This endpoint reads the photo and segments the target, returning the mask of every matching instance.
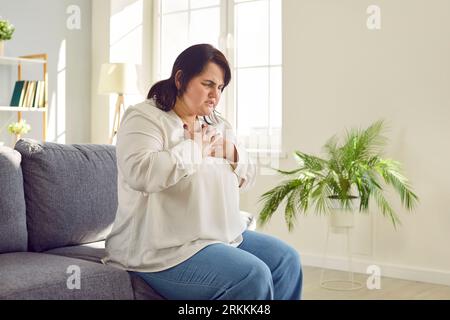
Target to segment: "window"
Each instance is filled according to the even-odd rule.
[[[156,53],[157,80],[169,78],[174,60],[179,53],[189,46],[198,43],[210,43],[226,54],[233,72],[233,80],[225,91],[218,109],[234,126],[241,142],[252,152],[278,152],[281,148],[282,102],[282,61],[281,0],[155,0],[156,42]]]

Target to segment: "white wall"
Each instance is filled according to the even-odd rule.
[[[295,150],[320,154],[321,147],[331,135],[343,132],[345,128],[360,126],[364,127],[383,117],[390,123],[390,142],[386,155],[402,162],[406,173],[421,201],[415,213],[409,214],[399,206],[398,197],[392,197],[395,208],[404,224],[395,232],[388,220],[382,217],[374,206],[371,211],[373,216],[360,216],[355,231],[353,245],[357,270],[364,272],[367,264],[377,264],[382,267],[382,275],[441,283],[450,284],[450,231],[450,215],[448,201],[450,194],[450,175],[447,170],[450,159],[450,32],[450,2],[446,0],[427,1],[423,0],[368,1],[364,0],[283,0],[284,55],[283,134],[285,151],[290,154]],[[326,219],[312,215],[299,217],[295,231],[289,235],[281,214],[279,213],[263,231],[279,236],[295,246],[301,253],[305,264],[320,265],[326,234]],[[274,186],[279,179],[275,176],[259,176],[256,188],[242,196],[243,210],[257,212],[262,208],[256,203],[260,195]],[[366,28],[366,8],[372,4],[380,5],[382,17],[381,31],[371,31]],[[331,253],[337,257],[331,260],[336,268],[345,268],[340,238],[334,238]],[[288,160],[280,160],[280,166],[285,169],[296,167],[291,155]]]
[[[108,96],[98,94],[98,86],[101,64],[109,61],[109,34],[110,26],[109,22],[110,16],[110,0],[97,0],[92,2],[92,50],[91,54],[92,58],[92,70],[91,77],[92,81],[91,94],[91,102],[93,107],[91,109],[91,132],[92,134],[91,139],[93,143],[106,143],[108,139],[110,125],[109,116],[109,100]],[[106,117],[109,121],[104,121]]]
[[[92,105],[91,142],[96,143],[108,143],[110,132],[112,127],[114,108],[116,99],[115,95],[107,96],[101,95],[97,92],[101,64],[111,62],[122,62],[136,64],[138,68],[140,95],[125,96],[126,106],[140,102],[145,98],[152,82],[151,76],[152,64],[151,60],[152,40],[152,23],[153,1],[145,0],[97,0],[93,2],[92,13]]]
[[[0,0],[0,16],[14,24],[16,29],[13,39],[6,43],[6,56],[15,56],[38,53],[48,53],[49,90],[48,141],[56,141],[64,143],[81,143],[90,141],[90,115],[91,67],[90,61],[91,47],[91,0],[86,0]],[[16,69],[8,69],[3,66],[0,70],[2,82],[2,88],[0,92],[0,104],[9,104],[10,96],[16,76]],[[32,130],[26,137],[42,139],[42,117],[40,113],[23,113],[23,117],[31,124]],[[70,15],[65,12],[70,5],[75,5],[80,8],[81,16],[81,30],[69,30],[66,26],[66,22]],[[9,144],[12,140],[6,129],[9,122],[17,121],[17,113],[1,113],[0,114],[0,140]],[[24,69],[24,76],[38,79],[41,75],[40,69],[28,68]],[[3,86],[5,78],[9,85]]]

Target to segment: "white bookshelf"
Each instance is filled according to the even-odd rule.
[[[47,122],[48,100],[48,90],[47,88],[48,84],[47,61],[47,54],[35,54],[26,56],[14,57],[0,56],[0,65],[9,65],[17,67],[17,80],[22,80],[22,70],[25,65],[41,65],[43,69],[43,78],[45,85],[45,99],[44,103],[45,107],[38,108],[36,107],[30,108],[32,107],[3,106],[0,106],[0,112],[17,112],[19,122],[22,118],[22,112],[37,112],[42,113],[43,131],[43,141],[47,140],[46,139],[47,131]]]
[[[35,108],[23,107],[5,106],[0,106],[0,111],[9,112],[7,111],[14,112],[43,112],[48,111],[47,108]]]
[[[16,66],[23,63],[38,64],[43,64],[47,63],[47,61],[42,59],[31,59],[27,58],[11,57],[0,56],[0,64],[5,65],[14,65]]]

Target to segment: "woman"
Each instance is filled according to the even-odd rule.
[[[222,53],[210,45],[201,44],[190,47],[180,54],[176,60],[170,78],[154,85],[150,90],[147,101],[127,109],[117,136],[118,192],[119,205],[113,229],[106,242],[107,256],[105,262],[138,274],[153,288],[166,298],[179,300],[192,299],[300,299],[302,276],[299,257],[295,250],[276,238],[247,230],[239,209],[239,192],[251,188],[255,179],[255,167],[248,158],[245,150],[238,145],[229,123],[214,111],[223,91],[230,81],[231,73],[227,60]]]

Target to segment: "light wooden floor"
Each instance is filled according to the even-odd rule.
[[[426,300],[430,299],[437,300],[450,300],[450,286],[433,284],[381,277],[381,288],[372,290],[367,289],[366,282],[368,275],[364,274],[354,274],[354,279],[358,281],[363,285],[361,289],[352,291],[339,291],[324,289],[320,285],[321,268],[303,266],[303,293],[302,298],[305,300],[378,300],[386,299],[395,300]],[[348,273],[331,270],[326,270],[324,274],[324,279],[345,279]]]

